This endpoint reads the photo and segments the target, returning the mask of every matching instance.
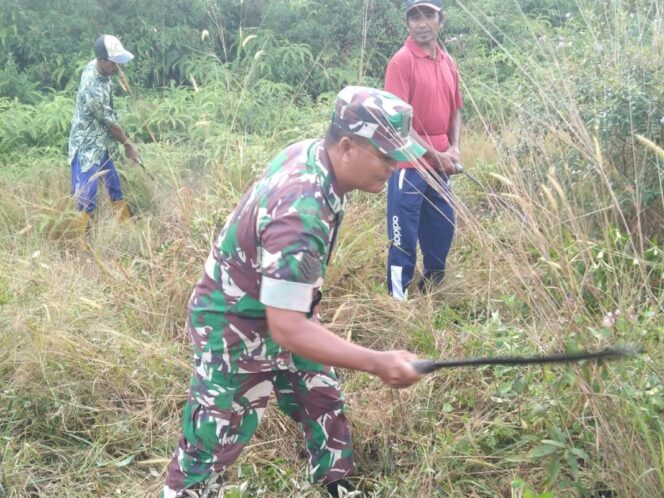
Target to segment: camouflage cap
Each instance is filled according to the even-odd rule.
[[[366,139],[381,152],[398,161],[413,162],[427,151],[410,136],[413,110],[411,106],[389,92],[367,87],[355,86],[349,86],[340,91],[336,98],[332,124],[355,135]]]

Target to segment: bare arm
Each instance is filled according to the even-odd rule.
[[[450,142],[450,148],[444,152],[437,151],[428,143],[413,129],[411,131],[411,137],[426,149],[425,158],[448,175],[451,175],[457,173],[455,163],[460,161],[460,157],[457,149],[453,148]]]
[[[115,124],[108,126],[108,129],[113,138],[124,146],[125,155],[134,162],[139,163],[139,157],[137,152],[135,148],[131,143],[128,136],[120,126]]]
[[[405,351],[394,351],[380,352],[351,343],[341,338],[322,326],[307,319],[303,313],[266,306],[266,313],[269,329],[274,340],[281,346],[292,352],[317,362],[336,367],[348,368],[367,372],[377,376],[385,383],[393,387],[407,387],[420,379],[420,375],[414,370],[409,361],[415,359],[414,355]]]
[[[455,161],[460,162],[461,146],[461,137],[462,117],[460,109],[457,109],[452,119],[451,125],[448,133],[448,137],[450,149],[456,149],[455,153],[458,157],[455,158]]]

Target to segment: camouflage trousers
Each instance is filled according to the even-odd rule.
[[[272,391],[276,393],[278,407],[297,423],[303,432],[309,459],[309,469],[311,481],[327,484],[347,476],[354,468],[349,427],[339,383],[333,369],[327,367],[321,372],[312,372],[293,369],[254,373],[232,373],[222,376],[216,375],[214,384],[194,373],[189,398],[184,409],[183,433],[169,466],[162,498],[197,497],[216,497],[221,484],[221,473],[236,460],[257,428]]]

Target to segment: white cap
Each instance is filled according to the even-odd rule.
[[[125,49],[119,39],[111,35],[101,35],[96,41],[94,45],[94,49],[96,57],[106,59],[119,64],[123,64],[128,62],[135,58],[133,54]]]

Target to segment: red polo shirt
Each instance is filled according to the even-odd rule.
[[[458,71],[453,59],[438,45],[433,59],[422,49],[409,36],[400,50],[392,57],[387,66],[385,78],[385,89],[413,106],[413,127],[435,150],[444,151],[449,147],[448,132],[454,115],[463,105],[459,87]],[[413,163],[399,163],[398,167],[413,168]]]

